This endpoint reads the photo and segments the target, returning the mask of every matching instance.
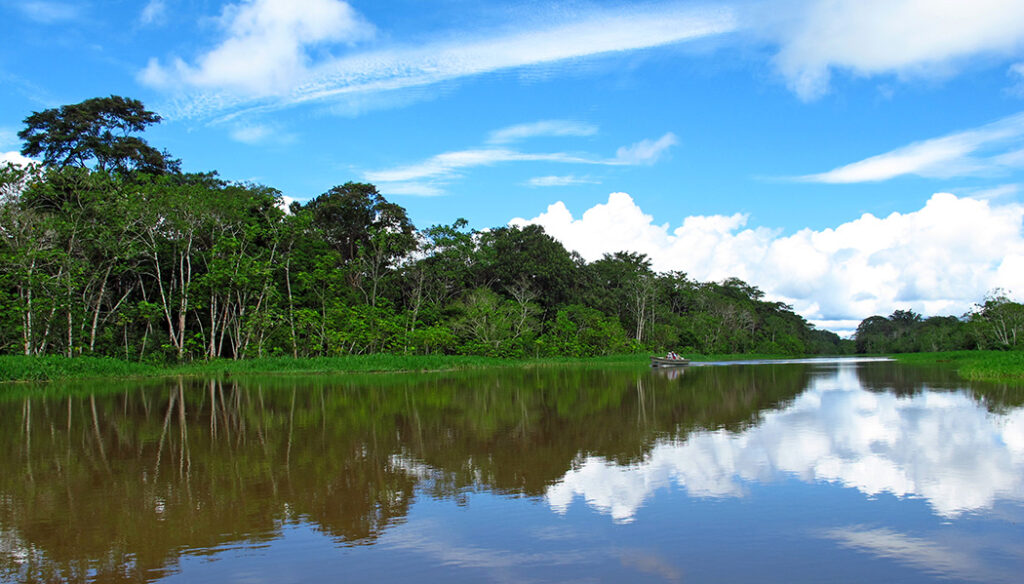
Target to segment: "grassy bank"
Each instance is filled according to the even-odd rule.
[[[218,360],[169,365],[158,365],[126,361],[104,357],[20,356],[0,356],[0,382],[117,378],[151,378],[182,375],[191,376],[304,373],[357,373],[451,371],[493,367],[538,366],[566,364],[619,365],[642,365],[648,363],[649,353],[581,358],[559,357],[528,359],[508,359],[471,356],[435,355],[396,355],[384,354],[305,358],[278,357],[240,360]],[[757,354],[685,354],[685,358],[701,362],[751,360],[788,359],[793,356]]]
[[[649,353],[581,358],[559,357],[528,359],[507,359],[471,356],[433,355],[394,355],[384,354],[305,358],[278,357],[242,360],[213,360],[171,365],[158,365],[126,361],[103,357],[19,356],[0,356],[0,382],[37,381],[114,378],[150,378],[181,375],[192,376],[302,373],[355,373],[449,371],[494,367],[555,365],[560,364],[625,365],[640,365],[648,363]],[[688,354],[684,356],[694,361],[723,361],[788,358],[780,355],[742,354],[716,355]]]
[[[1024,351],[958,351],[954,352],[898,354],[893,357],[902,363],[925,365],[938,364],[954,368],[959,376],[969,380],[982,381],[1009,382],[1024,384]]]
[[[57,356],[0,356],[0,382],[111,378],[147,378],[182,375],[191,376],[302,373],[350,373],[448,371],[493,367],[524,366],[537,366],[572,363],[613,364],[641,364],[646,362],[648,355],[628,355],[582,358],[506,359],[471,356],[438,356],[377,354],[334,357],[301,358],[281,357],[241,360],[215,360],[163,366],[125,361],[101,357],[82,357],[68,358]]]

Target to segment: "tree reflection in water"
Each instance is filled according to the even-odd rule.
[[[652,459],[664,444],[681,444],[705,432],[743,433],[794,401],[802,391],[835,371],[801,365],[695,368],[678,377],[645,370],[585,368],[515,369],[460,374],[176,380],[114,390],[79,386],[9,397],[0,403],[0,556],[0,578],[21,581],[152,581],[173,572],[182,553],[201,554],[229,544],[251,544],[276,539],[288,524],[309,523],[343,546],[371,545],[390,527],[405,520],[416,497],[459,499],[472,490],[541,499],[590,459],[632,468]],[[883,367],[869,374],[885,376]],[[890,366],[891,374],[908,375]]]

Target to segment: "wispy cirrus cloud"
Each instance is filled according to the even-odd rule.
[[[1024,97],[1024,61],[1011,65],[1007,73],[1013,82],[1013,83],[1007,90],[1009,93],[1018,97]]]
[[[153,57],[138,78],[150,86],[167,89],[184,88],[192,93],[174,100],[178,117],[200,117],[247,108],[277,108],[354,95],[428,86],[459,78],[610,53],[648,49],[730,32],[737,28],[733,9],[729,7],[685,7],[677,3],[576,12],[573,18],[547,19],[542,23],[523,22],[502,31],[438,32],[439,40],[411,46],[381,44],[366,50],[353,49],[354,43],[368,39],[367,31],[375,30],[349,4],[336,0],[301,0],[302,7],[285,0],[256,0],[227,6],[221,17],[223,37],[216,47],[190,61],[174,57],[168,65]],[[314,59],[314,54],[329,54],[334,49],[334,55]],[[327,50],[312,51],[317,46]]]
[[[282,130],[275,124],[257,123],[241,123],[233,126],[229,133],[230,137],[235,141],[251,145],[272,143],[279,144],[287,144],[295,142],[296,136]]]
[[[773,60],[792,90],[807,102],[828,93],[833,70],[845,71],[861,77],[891,73],[904,78],[953,74],[970,58],[981,56],[1018,56],[1024,48],[1024,4],[1018,0],[930,0],[798,0],[780,6],[776,3],[752,4],[749,26],[760,34],[774,38],[780,49]]]
[[[670,147],[679,142],[670,131],[657,140],[645,140],[618,149],[615,157],[605,158],[589,154],[562,152],[525,152],[509,148],[489,147],[451,151],[432,156],[420,162],[387,169],[364,172],[365,180],[378,184],[387,194],[400,194],[390,188],[393,183],[409,184],[414,183],[422,188],[426,184],[418,181],[433,181],[431,188],[439,189],[441,183],[454,179],[463,171],[473,168],[513,162],[535,162],[603,166],[628,166],[654,164]],[[575,180],[578,184],[582,179],[552,176],[533,179],[545,184],[533,184],[533,186],[554,186],[558,183],[571,184],[568,180]]]
[[[586,176],[581,177],[571,174],[569,175],[553,175],[534,177],[527,181],[527,186],[536,187],[552,187],[567,186],[583,184],[600,184],[600,181]]]
[[[488,144],[504,144],[516,142],[535,137],[548,136],[562,137],[567,136],[581,137],[595,135],[598,131],[598,127],[592,124],[567,120],[544,120],[536,122],[519,124],[500,129],[491,133],[487,140]]]
[[[167,7],[164,0],[150,0],[144,7],[139,16],[139,21],[144,25],[158,25],[162,23],[166,17],[167,13]]]
[[[23,15],[30,19],[40,23],[47,24],[69,21],[79,18],[81,14],[80,8],[72,3],[49,1],[30,1],[16,3],[16,8],[21,11]]]
[[[836,541],[841,546],[870,554],[876,557],[890,559],[926,572],[936,573],[951,579],[982,581],[997,583],[1015,583],[1020,577],[999,570],[983,560],[979,550],[968,547],[951,546],[939,539],[916,537],[887,528],[878,528],[861,525],[853,525],[826,530],[820,533],[824,538]]]
[[[561,152],[547,153],[526,153],[508,149],[487,148],[446,152],[431,157],[420,163],[384,170],[367,172],[363,176],[372,182],[390,182],[442,177],[450,177],[458,171],[464,169],[507,162],[551,162],[593,164],[597,162],[585,158]]]
[[[913,143],[879,155],[874,156],[821,173],[797,177],[799,181],[839,184],[883,181],[905,175],[914,175],[931,178],[944,178],[992,173],[1012,168],[1024,167],[1024,111],[981,127]]]
[[[656,140],[644,140],[617,150],[615,161],[617,164],[632,165],[648,165],[656,163],[668,149],[678,144],[678,139],[671,131]]]

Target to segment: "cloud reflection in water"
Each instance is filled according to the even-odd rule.
[[[814,378],[808,389],[784,409],[763,413],[758,424],[740,433],[721,431],[691,433],[684,441],[662,441],[637,465],[621,466],[600,457],[584,457],[545,494],[553,510],[565,514],[577,496],[618,522],[631,522],[637,511],[655,491],[678,484],[694,497],[742,497],[745,483],[778,481],[790,476],[806,482],[827,482],[857,489],[870,497],[885,492],[900,497],[923,497],[939,517],[954,518],[966,512],[990,509],[997,499],[1024,500],[1024,408],[994,415],[965,393],[926,391],[906,396],[866,391],[857,376],[854,365],[843,365],[834,376]]]

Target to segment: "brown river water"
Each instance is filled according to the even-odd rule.
[[[958,381],[950,372],[851,359],[691,367],[680,370],[587,366],[498,369],[466,373],[357,376],[256,376],[0,388],[0,582],[689,582],[1021,582],[1024,565],[1024,391]]]

